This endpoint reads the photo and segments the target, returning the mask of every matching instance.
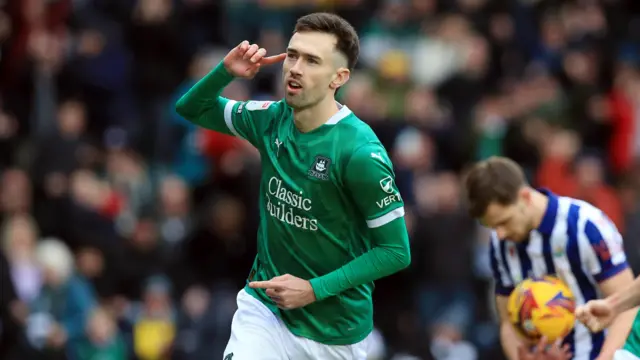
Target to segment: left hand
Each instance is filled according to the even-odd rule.
[[[603,330],[610,325],[618,314],[616,313],[615,308],[608,299],[599,299],[597,300],[591,300],[584,305],[577,308],[575,312],[577,319],[590,329],[590,331],[595,333]]]
[[[303,307],[317,300],[310,282],[306,280],[287,274],[281,276],[275,277],[267,281],[254,281],[249,283],[249,287],[256,289],[265,289],[266,294],[276,303],[279,308],[284,309],[293,309]]]

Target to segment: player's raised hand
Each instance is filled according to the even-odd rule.
[[[617,315],[617,314],[611,302],[606,299],[599,299],[587,302],[586,304],[577,308],[575,312],[576,318],[586,326],[593,332],[600,332],[609,326]]]
[[[286,58],[286,54],[282,53],[282,54],[266,57],[266,50],[255,44],[251,44],[247,41],[244,41],[229,52],[224,59],[223,63],[227,71],[232,75],[236,77],[249,78],[253,78],[263,65],[269,65],[278,63],[282,61]]]
[[[267,281],[254,281],[249,283],[249,287],[256,289],[265,289],[266,294],[276,303],[279,308],[284,309],[293,309],[303,307],[315,301],[316,297],[310,282],[306,280],[287,274],[281,276],[275,277]]]
[[[559,340],[552,344],[548,343],[547,339],[543,337],[538,343],[533,350],[529,350],[527,346],[521,345],[518,349],[518,360],[570,360],[573,356],[571,353],[568,345],[562,345],[562,341]]]

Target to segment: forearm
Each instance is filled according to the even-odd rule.
[[[606,299],[611,302],[616,312],[616,313],[620,314],[629,310],[636,307],[640,306],[640,277],[638,277],[626,288],[622,290],[615,293]]]
[[[321,300],[338,294],[348,289],[371,282],[399,271],[407,267],[410,263],[409,241],[405,223],[403,218],[399,218],[381,227],[385,229],[374,229],[374,237],[380,237],[392,242],[380,244],[364,254],[354,259],[342,267],[323,276],[311,279],[311,283],[317,300]]]
[[[506,322],[502,322],[500,328],[500,339],[503,351],[508,360],[518,360],[518,347],[522,344],[522,340],[520,338],[516,333],[511,324]]]
[[[633,308],[622,313],[617,317],[608,329],[607,335],[599,356],[598,360],[608,360],[612,359],[615,352],[623,346],[629,334],[633,322],[638,311],[638,308]]]
[[[200,80],[185,94],[176,103],[176,112],[186,119],[200,126],[217,131],[228,133],[224,115],[225,107],[228,102],[227,99],[220,97],[221,92],[234,78],[224,67],[223,63],[219,63],[213,70]]]

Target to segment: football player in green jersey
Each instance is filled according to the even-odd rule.
[[[628,288],[622,289],[618,292],[604,299],[595,300],[589,301],[586,305],[576,308],[576,313],[577,319],[583,323],[593,332],[600,332],[609,327],[615,318],[620,314],[640,306],[640,276]],[[640,313],[638,313],[633,323],[624,347],[615,353],[613,360],[640,360]]]
[[[187,119],[203,127],[245,139],[261,152],[262,166],[259,205],[258,253],[245,287],[237,296],[238,309],[233,318],[231,336],[223,357],[228,360],[331,359],[366,359],[369,336],[373,328],[372,292],[373,281],[401,270],[410,264],[409,240],[404,219],[404,203],[394,181],[393,167],[387,153],[370,127],[355,116],[347,107],[336,102],[334,93],[348,81],[359,55],[359,39],[353,27],[339,16],[326,13],[315,13],[299,18],[285,54],[266,56],[266,49],[245,41],[229,52],[223,61],[183,96],[176,105],[177,112]],[[220,96],[221,90],[235,78],[251,78],[263,67],[282,62],[285,99],[275,102],[259,101],[237,102]]]

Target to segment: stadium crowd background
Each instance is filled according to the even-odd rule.
[[[413,259],[411,269],[377,282],[375,295],[379,353],[399,358],[401,353],[442,360],[500,359],[487,254],[487,232],[466,216],[458,178],[468,163],[494,155],[510,156],[524,166],[533,184],[588,201],[604,209],[624,233],[630,261],[637,271],[640,267],[640,71],[640,1],[449,0],[0,0],[0,203],[2,216],[0,262],[0,359],[142,360],[220,358],[228,337],[236,291],[242,286],[255,254],[259,161],[257,152],[239,140],[198,129],[176,116],[173,102],[224,56],[229,48],[247,38],[274,53],[283,51],[297,16],[317,9],[339,12],[357,27],[362,41],[361,65],[338,97],[373,127],[395,161],[398,185],[407,204]],[[233,99],[276,99],[281,96],[280,67],[265,69],[252,82],[234,82],[224,94]]]

